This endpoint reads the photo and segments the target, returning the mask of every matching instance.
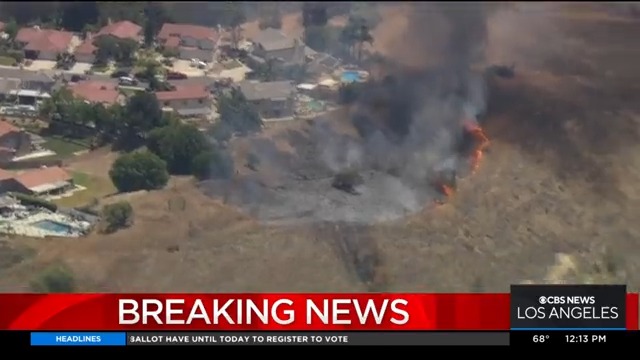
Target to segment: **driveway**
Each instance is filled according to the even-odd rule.
[[[29,66],[24,68],[33,71],[47,70],[51,70],[55,69],[56,65],[56,61],[44,60],[34,60],[32,64]]]
[[[182,73],[190,77],[197,77],[206,75],[206,69],[199,69],[196,67],[191,67],[191,62],[187,60],[176,60],[173,65],[172,69],[173,71]]]
[[[92,65],[93,64],[85,63],[76,63],[71,69],[67,71],[68,73],[75,74],[83,74],[87,71],[91,69]]]

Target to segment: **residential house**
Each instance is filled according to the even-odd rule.
[[[37,72],[29,71],[22,79],[21,88],[27,90],[34,90],[39,91],[43,93],[50,93],[56,84],[56,80],[50,75],[44,72]]]
[[[97,48],[94,44],[95,39],[92,34],[88,34],[84,41],[77,47],[75,48],[74,52],[74,56],[77,62],[93,64],[95,61],[95,56]]]
[[[266,119],[271,118],[276,118],[289,117],[294,115],[295,107],[295,103],[296,89],[292,82],[288,81],[261,82],[255,81],[244,81],[239,84],[239,88],[246,98],[254,107],[261,117]]]
[[[11,172],[3,169],[0,169],[0,193],[4,193],[11,190],[13,183],[12,179],[16,176]]]
[[[97,38],[101,36],[112,36],[119,39],[129,39],[134,40],[138,42],[142,40],[142,27],[130,21],[125,20],[113,23],[107,25],[102,28],[96,33],[94,38]]]
[[[56,195],[64,193],[75,188],[74,180],[70,174],[60,167],[54,166],[28,170],[22,173],[0,181],[0,187],[3,192],[11,191],[12,192],[18,192],[29,195],[37,196]]]
[[[16,37],[16,41],[23,46],[25,57],[29,59],[34,59],[56,61],[58,55],[66,52],[70,52],[74,35],[70,32],[48,29],[42,29],[35,26],[33,27],[23,28],[19,30]]]
[[[4,68],[0,70],[0,101],[14,101],[19,104],[34,104],[39,100],[50,97],[49,93],[51,92],[57,81],[51,76],[43,72],[36,72],[24,70]]]
[[[160,42],[166,49],[174,49],[178,51],[180,59],[197,59],[207,62],[212,62],[219,42],[219,33],[215,29],[203,26],[187,24],[179,24],[165,23],[162,28],[158,36]]]
[[[175,86],[175,90],[171,91],[164,91],[156,92],[156,96],[160,104],[164,108],[171,109],[183,117],[208,117],[212,115],[213,111],[213,106],[212,95],[205,85],[197,84],[191,84],[189,85],[181,85]]]
[[[279,30],[272,28],[267,28],[252,39],[253,44],[253,48],[250,59],[257,63],[263,63],[270,60],[275,60],[286,66],[293,65],[301,65],[306,63],[306,55],[313,53],[313,50],[309,49],[300,39],[288,36]]]
[[[75,97],[83,99],[88,102],[93,103],[99,103],[108,106],[120,103],[120,104],[124,104],[125,96],[119,92],[115,83],[107,81],[100,81],[86,80],[74,84],[70,84],[68,87]]]
[[[10,161],[15,157],[25,155],[31,152],[32,148],[30,135],[23,130],[6,121],[2,120],[0,123],[0,162],[6,162]]]

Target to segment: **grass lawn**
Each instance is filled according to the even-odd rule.
[[[221,64],[227,70],[229,70],[241,67],[244,66],[240,62],[234,59]]]
[[[80,139],[71,141],[63,138],[57,137],[49,137],[45,136],[46,142],[44,143],[44,147],[52,151],[56,152],[59,157],[67,157],[71,156],[75,153],[81,151],[89,149],[89,144],[84,140]]]
[[[72,172],[72,176],[74,180],[75,184],[85,187],[86,189],[78,191],[71,196],[55,200],[53,201],[58,205],[64,207],[77,207],[91,204],[95,199],[99,199],[107,195],[115,193],[117,191],[109,178],[94,176],[80,172]]]
[[[14,58],[6,56],[0,56],[0,65],[7,66],[13,66],[16,62]]]

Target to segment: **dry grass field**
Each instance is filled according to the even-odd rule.
[[[517,61],[516,78],[493,82],[489,115],[484,128],[492,143],[476,175],[462,180],[450,202],[398,222],[365,227],[341,225],[266,226],[198,191],[191,179],[177,178],[163,191],[127,195],[135,210],[135,226],[111,235],[94,234],[83,239],[4,239],[0,244],[0,291],[29,291],[28,282],[48,264],[63,261],[73,269],[82,290],[107,292],[324,291],[507,291],[509,284],[523,282],[622,282],[637,290],[640,286],[640,147],[639,134],[640,116],[640,21],[577,11],[567,13],[558,11],[538,22],[533,15],[506,16],[492,23],[490,39],[500,39],[489,45],[489,56],[496,61]],[[113,155],[99,154],[74,166],[76,171],[105,176]],[[394,28],[387,21],[400,21],[402,17],[394,12],[379,27]],[[376,45],[391,44],[389,31],[375,30],[387,34]]]

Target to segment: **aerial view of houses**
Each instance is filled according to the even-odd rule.
[[[231,15],[217,22],[194,20],[172,15],[168,4],[150,3],[141,9],[124,9],[130,4],[100,3],[97,16],[84,15],[71,3],[49,11],[37,9],[32,17],[2,12],[0,29],[0,235],[26,238],[106,236],[132,226],[135,217],[128,198],[137,192],[159,190],[188,178],[198,181],[231,176],[235,169],[226,146],[230,140],[259,133],[268,126],[312,119],[340,107],[342,89],[366,80],[367,73],[355,57],[341,58],[358,40],[352,39],[352,44],[334,43],[334,48],[306,45],[314,37],[284,31],[276,16],[255,28],[241,9],[230,7]]]
[[[102,197],[120,192],[161,187],[169,178],[161,175],[148,184],[137,184],[126,171],[128,163],[147,160],[152,168],[158,158],[165,163],[169,174],[192,174],[202,178],[210,169],[193,168],[187,164],[172,164],[166,151],[166,139],[158,138],[171,131],[181,133],[181,127],[194,127],[198,132],[185,132],[186,136],[196,136],[205,145],[190,156],[215,152],[206,137],[246,132],[242,127],[258,129],[268,123],[308,118],[321,114],[336,106],[337,97],[325,94],[337,93],[341,85],[366,79],[366,71],[341,66],[342,61],[321,49],[313,49],[306,44],[303,36],[284,33],[276,20],[247,35],[238,23],[208,25],[168,20],[170,15],[160,10],[158,18],[142,19],[105,16],[91,23],[79,24],[67,19],[58,24],[42,21],[27,22],[9,17],[3,20],[0,53],[0,168],[2,174],[0,193],[8,207],[16,206],[15,212],[2,212],[7,220],[0,222],[0,231],[29,236],[78,236],[89,231],[82,219],[90,219],[91,227],[105,225],[96,223],[97,207]],[[130,151],[150,141],[145,152],[125,153],[104,173],[109,179],[96,180],[97,176],[78,165],[105,146]],[[253,122],[228,120],[245,113]],[[63,224],[57,227],[41,224],[44,220]],[[65,215],[69,211],[51,209],[76,209],[75,215]],[[348,72],[357,74],[356,79],[342,76]],[[116,172],[118,164],[124,166],[124,171]],[[151,144],[162,140],[162,146]]]

